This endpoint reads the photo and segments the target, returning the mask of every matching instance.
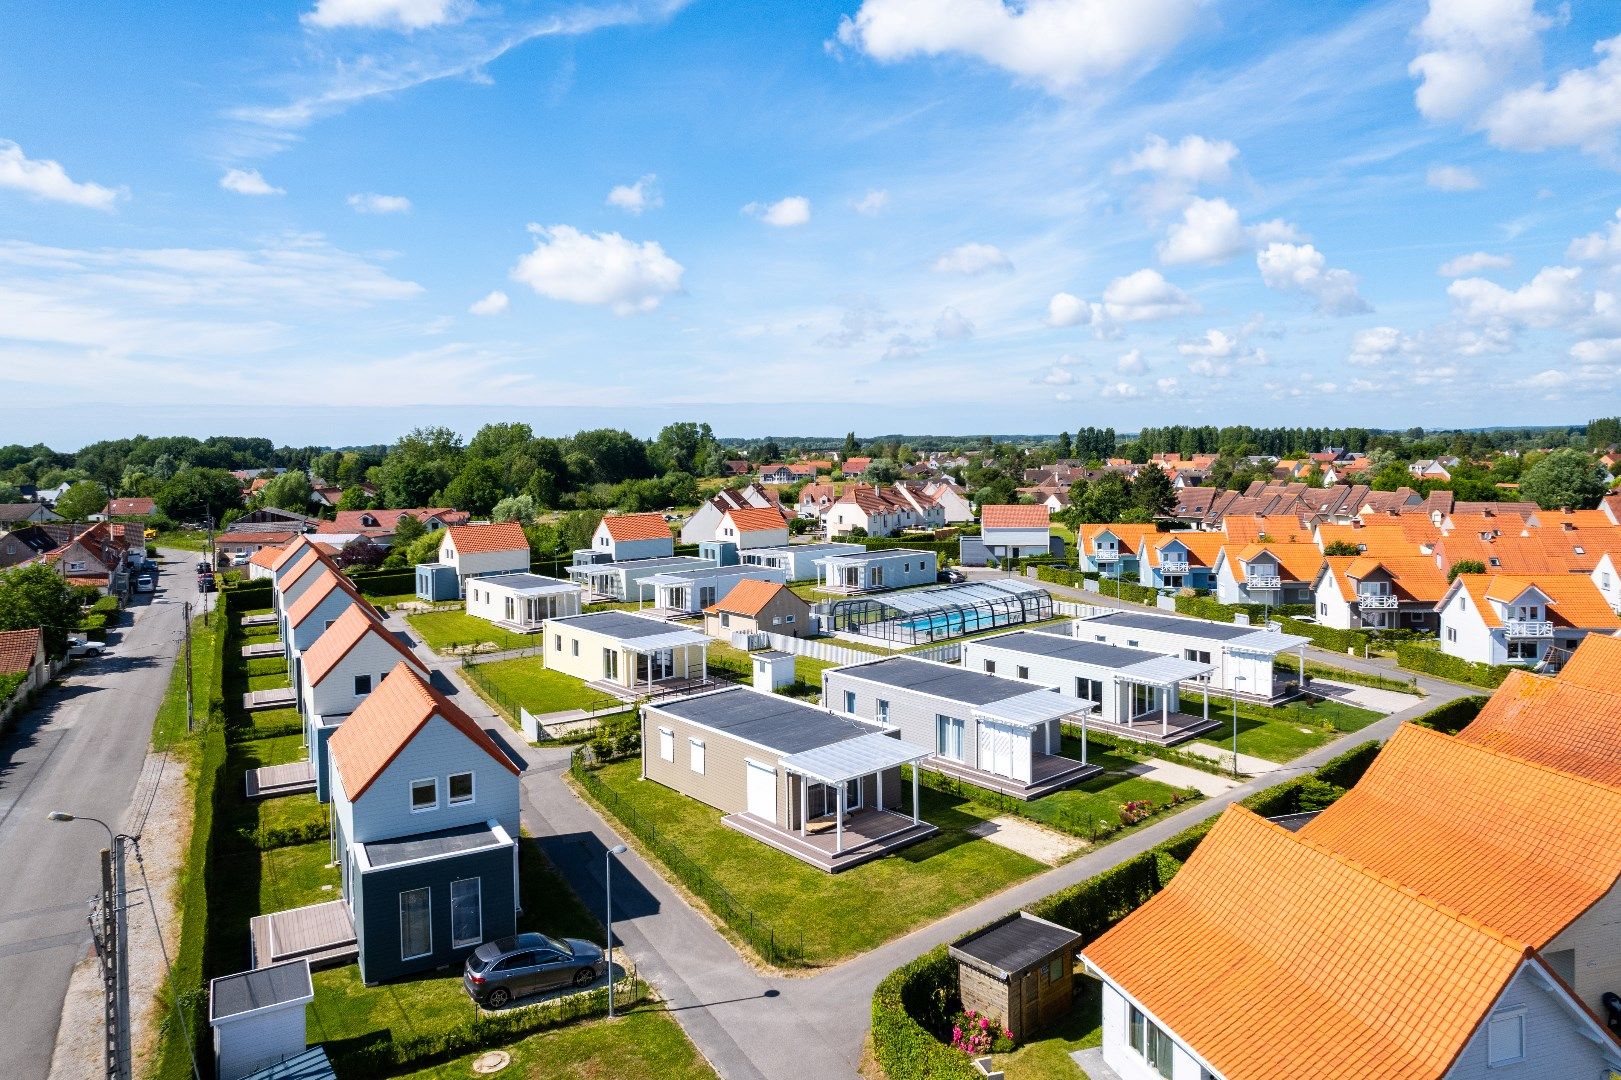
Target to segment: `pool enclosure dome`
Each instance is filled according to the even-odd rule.
[[[827,608],[826,623],[834,633],[849,633],[905,644],[925,644],[998,628],[1051,619],[1054,615],[1053,599],[1044,588],[1027,581],[1010,578],[887,593],[832,601]]]

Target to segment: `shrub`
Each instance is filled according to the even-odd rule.
[[[1472,695],[1444,703],[1413,719],[1411,723],[1447,734],[1456,734],[1476,718],[1490,699],[1487,695]]]
[[[1312,623],[1306,623],[1290,617],[1279,618],[1283,632],[1309,638],[1314,645],[1330,651],[1344,653],[1348,650],[1360,652],[1368,646],[1372,639],[1367,632],[1356,630],[1343,630]]]
[[[967,1059],[941,1041],[949,1034],[949,1020],[960,1007],[957,983],[957,965],[943,944],[895,970],[880,983],[872,998],[871,1029],[875,1057],[890,1080],[973,1080],[979,1075]]]
[[[1501,684],[1513,667],[1508,665],[1488,665],[1471,662],[1433,649],[1415,645],[1400,645],[1396,650],[1398,666],[1406,670],[1417,671],[1453,681],[1493,689]]]
[[[1297,800],[1298,811],[1303,813],[1319,811],[1330,805],[1345,793],[1345,789],[1314,777],[1307,777],[1301,783]]]
[[[415,568],[403,570],[372,571],[356,569],[348,572],[351,578],[359,588],[363,595],[372,596],[385,596],[416,592],[416,575]]]
[[[972,1009],[966,1009],[953,1018],[950,1047],[972,1058],[980,1057],[990,1052],[1007,1052],[1012,1050],[1014,1045],[1014,1034],[1000,1020],[987,1015],[981,1015]]]
[[[102,596],[94,601],[90,606],[90,612],[111,617],[117,614],[120,610],[120,605],[118,599],[112,596]]]
[[[78,629],[93,641],[105,641],[108,620],[106,614],[94,613],[81,616]]]

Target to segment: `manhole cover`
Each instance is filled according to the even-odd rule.
[[[505,1051],[495,1050],[484,1054],[475,1060],[472,1066],[472,1070],[475,1074],[482,1075],[492,1074],[504,1070],[511,1062],[510,1054]]]

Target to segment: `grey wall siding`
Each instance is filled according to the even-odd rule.
[[[312,646],[322,633],[356,602],[352,596],[341,588],[335,588],[312,609],[298,626],[292,628],[290,646],[294,654],[301,654]]]
[[[444,719],[436,716],[429,721],[354,804],[353,840],[363,843],[450,828],[495,819],[515,838],[519,833],[519,779]],[[410,782],[432,777],[438,781],[438,809],[417,813],[411,811]],[[465,771],[474,772],[475,795],[471,804],[448,806],[448,776]]]
[[[483,942],[516,933],[516,898],[514,894],[513,847],[509,846],[438,860],[389,868],[374,869],[364,875],[363,906],[357,909],[357,936],[365,928],[359,959],[362,979],[369,984],[447,965],[459,965],[478,943],[454,949],[451,944],[450,884],[459,879],[480,878]],[[399,897],[402,892],[425,887],[431,890],[432,953],[410,961],[401,959]]]
[[[1447,1080],[1546,1080],[1550,1078],[1603,1077],[1606,1069],[1621,1066],[1621,1055],[1612,1050],[1608,1053],[1584,1033],[1572,1008],[1563,1003],[1536,974],[1523,967],[1502,995],[1489,1016],[1501,1016],[1523,1008],[1525,1057],[1517,1063],[1488,1066],[1487,1048],[1489,1022],[1483,1022],[1445,1076]]]
[[[1061,695],[1080,704],[1075,683],[1077,677],[1098,680],[1103,684],[1104,700],[1099,718],[1112,723],[1118,719],[1119,694],[1113,690],[1118,681],[1116,673],[1110,670],[1053,657],[1037,655],[996,647],[992,641],[969,641],[964,643],[964,667],[975,672],[987,672],[986,660],[995,664],[994,674],[1008,678],[1026,678],[1045,687],[1058,690]],[[1021,667],[1028,672],[1021,677],[1018,672]]]
[[[885,686],[846,675],[836,669],[825,672],[825,706],[842,713],[846,708],[846,691],[855,692],[855,715],[870,721],[879,722],[877,703],[880,699],[889,702],[887,723],[898,728],[902,740],[937,750],[937,716],[943,715],[963,719],[964,725],[962,764],[977,768],[978,732],[971,705],[948,701],[901,688]]]

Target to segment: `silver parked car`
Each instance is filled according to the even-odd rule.
[[[520,997],[567,986],[583,988],[595,981],[604,963],[604,951],[594,943],[572,938],[554,938],[538,933],[526,933],[483,944],[468,957],[464,971],[464,988],[479,1005],[497,1009]]]

